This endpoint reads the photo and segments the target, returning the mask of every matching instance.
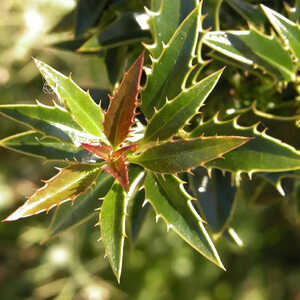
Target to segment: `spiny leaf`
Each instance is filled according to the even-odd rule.
[[[220,8],[223,1],[224,0],[211,0],[209,1],[204,1],[203,9],[204,13],[206,16],[205,20],[205,24],[206,28],[211,28],[214,30],[220,30],[219,13]]]
[[[177,133],[179,129],[183,127],[198,111],[198,110],[203,104],[206,99],[215,86],[221,76],[222,70],[221,70],[205,78],[195,85],[183,91],[174,99],[164,105],[160,111],[153,116],[148,125],[145,132],[145,136],[142,142],[146,142],[160,140],[165,140]]]
[[[111,100],[110,105],[106,114],[105,113],[104,127],[104,131],[108,139],[114,148],[116,147],[125,140],[129,132],[130,127],[133,123],[133,120],[137,103],[137,97],[139,93],[139,87],[143,64],[144,58],[143,52],[140,56],[124,76],[119,88],[113,95],[110,100]]]
[[[48,136],[56,137],[66,142],[71,142],[77,145],[81,145],[79,144],[85,142],[98,141],[97,137],[84,132],[80,126],[73,120],[69,112],[66,111],[57,105],[53,106],[47,106],[40,103],[36,105],[0,105],[0,113],[24,125],[41,132]]]
[[[112,150],[110,146],[102,145],[95,145],[85,144],[85,143],[81,145],[81,146],[88,151],[93,153],[99,157],[105,160],[109,160]]]
[[[118,15],[116,20],[111,24],[105,28],[95,34],[82,45],[77,51],[80,52],[97,52],[116,47],[137,43],[141,41],[145,40],[150,37],[149,32],[141,28],[138,23],[135,17],[135,13],[123,13]]]
[[[152,35],[154,40],[153,44],[149,45],[145,45],[146,49],[150,52],[153,58],[158,58],[163,50],[163,44],[167,44],[173,34],[178,26],[180,17],[180,4],[181,0],[152,0],[151,3],[151,10],[146,8],[146,12],[149,18],[148,21]]]
[[[167,175],[165,180],[158,175],[156,181],[154,175],[149,172],[146,177],[145,183],[146,197],[153,207],[156,213],[157,217],[162,217],[169,228],[175,231],[178,235],[206,258],[224,269],[224,267],[212,242],[200,218],[195,211],[190,202],[192,198],[183,190],[182,183],[177,178],[171,175]]]
[[[274,36],[268,36],[264,35],[253,28],[248,31],[233,31],[223,32],[221,31],[209,32],[205,34],[203,41],[206,45],[219,52],[236,60],[254,67],[258,67],[267,72],[278,80],[295,81],[295,67],[290,56],[284,48]]]
[[[211,161],[206,164],[207,167],[216,168],[237,173],[246,172],[251,174],[254,172],[279,172],[300,169],[300,153],[287,144],[283,143],[279,140],[269,136],[264,132],[257,131],[257,125],[250,127],[243,127],[238,124],[238,117],[227,121],[219,121],[216,115],[214,118],[200,125],[190,133],[190,137],[194,138],[202,134],[209,135],[213,135],[217,134],[224,135],[230,134],[244,136],[254,138],[248,142],[248,143],[233,151],[224,155],[225,159]]]
[[[292,51],[295,56],[299,62],[300,56],[300,30],[299,25],[293,22],[282,15],[271,9],[263,5],[260,6],[265,14],[285,43]]]
[[[120,281],[121,272],[122,268],[123,252],[125,233],[125,226],[126,210],[125,195],[124,190],[119,183],[115,183],[109,192],[105,197],[100,211],[100,224],[101,238],[104,244],[105,248],[105,253],[108,257],[110,264],[115,275],[118,281]]]
[[[137,156],[128,156],[129,161],[140,165],[154,172],[167,173],[173,173],[185,171],[205,163],[211,160],[222,157],[224,153],[231,151],[247,142],[249,138],[241,137],[235,137],[229,136],[227,137],[221,136],[215,137],[202,137],[194,139],[184,140],[176,140],[173,142],[166,142],[149,148],[141,154]]]
[[[107,141],[103,133],[103,127],[102,123],[104,119],[104,116],[102,112],[100,107],[93,101],[89,94],[84,91],[69,78],[65,76],[46,64],[36,59],[35,58],[35,62],[39,70],[49,85],[53,90],[56,94],[59,99],[70,111],[75,121],[84,129],[88,132],[102,139],[102,141],[107,142]]]
[[[198,168],[193,170],[194,176],[188,173],[188,190],[198,201],[198,206],[195,204],[200,210],[201,214],[205,219],[212,230],[215,233],[214,238],[218,238],[227,228],[234,211],[235,205],[235,194],[236,188],[232,186],[231,177],[229,173],[223,175],[219,170],[215,170],[211,173],[209,179],[205,168]]]
[[[104,197],[110,189],[113,183],[113,178],[107,172],[102,172],[98,177],[94,186],[91,186],[89,190],[83,194],[79,195],[75,200],[73,206],[65,205],[58,207],[52,220],[50,226],[48,230],[49,234],[45,241],[53,238],[57,236],[63,232],[67,230],[72,229],[88,221],[92,218],[97,216],[98,213],[95,211],[100,205],[99,199]]]
[[[45,211],[49,211],[52,207],[60,205],[63,202],[74,199],[79,194],[85,191],[95,180],[101,170],[101,166],[96,164],[91,165],[87,164],[76,164],[63,169],[55,176],[49,180],[45,181],[45,185],[40,189],[36,191],[34,195],[29,198],[22,206],[4,220],[5,221],[13,221]]]
[[[100,161],[93,154],[83,149],[81,149],[69,143],[63,143],[57,139],[51,137],[47,137],[42,134],[38,132],[32,131],[29,131],[22,133],[8,137],[0,141],[0,146],[1,146],[10,150],[22,153],[23,154],[45,159],[50,160],[56,160],[80,162],[93,162]]]
[[[143,112],[147,118],[151,118],[154,112],[154,107],[159,108],[163,105],[165,101],[164,97],[161,98],[159,94],[165,83],[169,77],[178,59],[182,49],[184,47],[186,40],[194,35],[200,8],[198,5],[183,22],[179,26],[170,40],[167,45],[165,45],[162,52],[158,58],[152,58],[152,70],[149,72],[146,85],[142,93],[142,98],[141,108]]]

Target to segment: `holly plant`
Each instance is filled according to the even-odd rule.
[[[0,105],[1,114],[26,125],[31,130],[0,140],[1,146],[21,153],[59,162],[63,166],[54,177],[47,181],[19,208],[3,221],[13,221],[46,211],[66,201],[75,202],[66,212],[55,214],[50,230],[52,237],[71,227],[80,224],[98,214],[101,241],[105,248],[105,253],[116,276],[120,280],[123,256],[124,240],[128,234],[134,242],[150,205],[154,209],[157,221],[160,217],[176,234],[207,259],[225,269],[212,242],[219,237],[227,235],[235,236],[234,231],[229,225],[236,187],[242,178],[242,173],[247,173],[251,177],[256,172],[264,172],[264,176],[273,172],[296,172],[300,167],[300,154],[291,146],[269,135],[255,123],[247,127],[239,124],[239,114],[221,121],[216,110],[215,116],[204,119],[198,115],[205,113],[204,103],[216,85],[224,69],[208,73],[202,71],[208,63],[201,58],[202,41],[217,48],[211,41],[217,33],[207,33],[202,27],[201,2],[197,4],[178,26],[169,19],[169,15],[176,7],[175,2],[166,0],[157,10],[157,1],[153,1],[152,11],[148,9],[148,22],[154,40],[152,44],[143,43],[144,50],[124,75],[120,83],[109,97],[110,103],[107,111],[93,101],[89,93],[83,90],[72,80],[41,61],[34,59],[37,67],[57,97],[52,107],[39,103],[32,105]],[[210,181],[210,185],[205,191],[202,181],[203,177]],[[207,202],[209,193],[215,193],[214,202]],[[141,84],[142,78],[146,78],[145,83]]]

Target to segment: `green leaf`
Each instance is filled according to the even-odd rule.
[[[110,264],[115,275],[118,281],[120,281],[121,272],[122,268],[123,252],[125,233],[126,202],[124,190],[119,183],[115,183],[109,192],[105,197],[100,211],[100,222],[101,238],[104,244],[105,248],[105,253],[108,257]]]
[[[56,137],[66,142],[71,142],[77,145],[97,140],[98,138],[82,131],[81,127],[73,120],[69,112],[56,105],[54,106],[48,106],[38,103],[38,105],[0,105],[0,113],[20,123],[43,133],[48,136]]]
[[[243,0],[226,0],[224,1],[228,4],[239,14],[249,23],[247,24],[252,24],[255,26],[263,28],[265,21],[266,23],[266,18],[259,7],[257,5],[253,5]]]
[[[298,24],[293,22],[282,15],[271,9],[261,4],[261,9],[262,7],[263,11],[269,20],[283,40],[286,45],[293,53],[299,62],[300,56],[300,29]]]
[[[58,207],[52,220],[49,229],[48,228],[49,234],[47,240],[55,237],[67,230],[72,229],[88,221],[92,218],[97,216],[98,213],[95,210],[99,208],[100,204],[100,198],[102,198],[107,194],[111,187],[113,183],[114,179],[107,172],[102,172],[98,177],[94,186],[90,187],[88,191],[83,194],[79,195],[75,200],[72,206],[67,205]]]
[[[138,236],[145,221],[148,212],[150,207],[149,203],[145,203],[145,191],[146,190],[142,189],[136,195],[133,199],[133,203],[130,214],[130,232],[131,232],[130,236],[132,243],[136,243]]]
[[[221,70],[212,74],[193,86],[183,91],[174,99],[164,105],[159,112],[155,114],[147,126],[143,142],[146,142],[160,140],[166,140],[175,134],[195,115],[217,83],[221,75],[223,70]]]
[[[137,156],[128,156],[129,161],[140,165],[154,172],[167,173],[175,173],[185,171],[198,166],[203,165],[207,162],[221,157],[224,153],[229,152],[247,142],[249,138],[239,137],[225,137],[220,136],[216,137],[203,137],[187,140],[176,140],[172,142],[166,142],[149,148],[141,154]]]
[[[31,131],[26,132],[11,136],[4,139],[0,141],[0,146],[1,146],[10,150],[19,152],[23,154],[37,157],[49,160],[56,160],[80,162],[91,162],[100,161],[92,153],[68,143],[63,143],[55,138],[45,137],[42,133]]]
[[[107,141],[103,133],[103,128],[102,123],[104,119],[104,116],[100,108],[92,99],[89,94],[84,91],[69,78],[65,76],[46,64],[42,62],[35,59],[35,63],[43,76],[49,85],[53,90],[56,94],[59,99],[70,111],[75,121],[84,129],[88,132],[100,138],[105,142]]]
[[[212,0],[208,1],[204,1],[203,9],[204,13],[204,15],[206,15],[205,21],[206,23],[206,27],[212,28],[214,30],[220,30],[219,13],[220,8],[223,1],[224,0]]]
[[[230,173],[223,174],[218,170],[212,171],[209,178],[205,168],[198,168],[193,170],[194,176],[188,173],[188,190],[198,201],[198,207],[200,208],[201,216],[203,216],[212,230],[215,234],[214,237],[217,238],[226,230],[232,217],[235,206],[235,194],[236,188],[232,185]]]
[[[212,242],[200,218],[191,203],[192,198],[183,190],[182,182],[179,179],[172,175],[166,175],[165,180],[158,174],[156,181],[154,175],[149,172],[146,177],[145,184],[146,196],[146,200],[150,202],[156,212],[157,218],[163,218],[169,229],[173,230],[184,240],[206,258],[220,267],[224,269],[224,267]]]
[[[45,211],[49,211],[53,207],[57,206],[63,202],[70,200],[74,200],[74,198],[85,191],[95,180],[101,170],[101,166],[96,164],[91,165],[85,164],[75,164],[60,170],[59,173],[49,180],[45,181],[45,185],[34,193],[22,206],[4,220],[5,221],[13,221]]]
[[[111,24],[105,28],[95,34],[80,47],[77,51],[80,52],[97,52],[116,47],[137,43],[141,41],[145,40],[150,37],[149,32],[141,28],[136,19],[134,13],[121,13],[123,14],[118,14],[117,19]]]
[[[283,143],[279,140],[269,136],[264,132],[257,131],[257,124],[250,127],[243,127],[238,124],[238,117],[227,121],[221,121],[216,117],[200,125],[190,133],[190,137],[194,138],[203,134],[208,135],[236,135],[254,138],[239,148],[224,155],[225,159],[221,160],[216,160],[208,162],[206,166],[210,168],[216,168],[237,173],[246,172],[251,175],[254,172],[279,172],[300,169],[300,153],[288,144]]]
[[[137,104],[137,99],[139,92],[139,88],[144,58],[143,52],[140,56],[125,74],[118,90],[114,92],[113,97],[110,97],[110,104],[107,113],[105,114],[104,127],[104,131],[108,139],[113,147],[116,147],[125,140],[128,135],[130,128],[134,121],[134,116]]]
[[[191,38],[194,40],[194,36],[197,31],[197,22],[200,11],[200,7],[199,4],[179,26],[170,40],[163,48],[164,48],[159,58],[155,58],[151,57],[152,61],[152,65],[151,70],[148,70],[148,76],[146,86],[142,92],[141,105],[141,109],[148,119],[154,114],[154,108],[160,108],[165,102],[165,98],[160,96],[160,92],[173,70],[176,63],[180,58],[180,54],[187,40]]]
[[[205,34],[203,41],[206,45],[219,52],[234,59],[251,66],[254,68],[258,67],[267,72],[278,80],[295,81],[295,67],[290,56],[277,39],[273,36],[264,35],[253,28],[249,31],[244,30],[242,31],[233,31],[223,32],[221,31],[209,32]]]
[[[109,0],[79,0],[77,4],[75,23],[75,36],[77,37],[83,34],[92,26],[97,22]]]
[[[149,18],[148,22],[150,26],[150,30],[152,34],[154,39],[153,44],[149,45],[144,45],[151,54],[153,58],[158,58],[163,50],[163,44],[167,44],[178,26],[180,19],[180,5],[181,0],[151,0],[151,8],[149,9],[146,8],[146,12]]]

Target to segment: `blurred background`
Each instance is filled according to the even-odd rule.
[[[118,285],[105,258],[101,242],[97,242],[99,235],[95,219],[63,234],[58,238],[41,244],[47,235],[47,231],[53,211],[11,223],[1,223],[0,228],[0,298],[12,300],[35,300],[54,299],[58,300],[127,299],[143,300],[164,299],[226,300],[233,299],[244,300],[285,299],[300,300],[300,228],[280,200],[270,206],[260,205],[251,206],[241,199],[238,203],[232,224],[245,244],[241,248],[224,237],[215,243],[228,272],[222,271],[202,257],[171,232],[166,232],[166,226],[162,223],[155,224],[155,217],[152,210],[148,215],[140,236],[135,246],[126,240],[124,266],[120,285]],[[107,71],[107,64],[100,52],[93,55],[80,54],[70,50],[80,45],[80,38],[71,43],[61,42],[71,40],[73,36],[72,32],[58,29],[64,26],[72,26],[72,18],[66,19],[64,24],[53,30],[64,16],[71,16],[76,4],[76,0],[0,0],[0,104],[34,103],[36,99],[44,103],[50,103],[53,95],[39,74],[31,58],[33,56],[51,65],[65,74],[72,72],[73,80],[84,88],[97,87],[96,100],[99,100],[100,93],[113,87]],[[0,219],[5,218],[41,185],[41,179],[46,179],[57,173],[51,164],[0,148]],[[10,120],[0,116],[0,139],[24,131],[23,127]],[[140,1],[141,8],[147,1]]]

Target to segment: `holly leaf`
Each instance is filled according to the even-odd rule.
[[[57,105],[53,106],[49,106],[39,103],[36,105],[0,105],[0,113],[22,124],[38,131],[48,136],[56,137],[65,142],[72,143],[79,145],[82,143],[95,141],[99,140],[96,136],[86,133],[82,129],[71,117],[70,113]]]
[[[122,269],[123,251],[125,235],[125,227],[126,211],[125,194],[124,190],[119,183],[115,183],[109,192],[105,197],[100,211],[100,224],[101,240],[103,241],[105,249],[105,254],[108,258],[113,271],[118,281],[120,281],[121,271]]]
[[[193,86],[183,91],[174,99],[167,103],[156,113],[155,113],[147,126],[143,142],[162,140],[166,140],[175,134],[195,115],[217,83],[223,70],[216,72],[205,78]]]
[[[53,238],[59,235],[63,232],[74,228],[85,223],[98,215],[96,211],[101,204],[100,198],[102,198],[107,194],[111,187],[113,183],[114,179],[107,172],[102,172],[98,177],[94,186],[91,186],[90,189],[83,194],[79,195],[75,200],[72,206],[67,205],[59,206],[56,211],[50,225],[48,229],[49,233],[48,237],[45,241]]]
[[[87,132],[95,136],[99,137],[102,141],[107,142],[107,140],[103,132],[103,124],[104,116],[102,112],[100,107],[94,102],[88,93],[82,90],[79,86],[74,83],[72,79],[65,76],[48,65],[36,59],[35,58],[35,62],[39,70],[47,82],[49,86],[53,89],[58,98],[69,110],[75,121]]]
[[[96,162],[100,160],[97,157],[91,153],[72,144],[68,143],[64,143],[55,138],[47,137],[42,134],[38,132],[32,131],[26,132],[14,135],[1,140],[0,145],[1,146],[10,150],[22,153],[23,154],[49,160],[81,162]]]
[[[74,200],[79,194],[84,192],[95,180],[101,170],[101,165],[97,164],[75,164],[60,170],[59,173],[49,180],[45,181],[45,185],[34,193],[25,203],[3,221],[13,221],[36,214],[40,213],[44,211],[48,212],[52,208],[59,205],[65,201]]]
[[[104,126],[104,131],[108,139],[113,147],[116,147],[125,140],[128,135],[130,128],[134,121],[134,116],[137,105],[137,97],[139,93],[139,88],[144,58],[143,52],[140,56],[125,74],[118,90],[114,92],[113,96],[110,99],[110,104],[108,110],[105,115]]]
[[[185,241],[209,260],[224,269],[224,267],[212,242],[199,216],[195,211],[191,203],[192,198],[183,190],[182,183],[179,179],[172,175],[166,175],[164,180],[159,174],[156,179],[152,173],[148,172],[145,180],[146,200],[150,202],[154,209],[158,220],[161,217],[166,223],[169,229],[173,230]]]
[[[139,155],[135,156],[128,156],[129,161],[140,165],[152,171],[162,173],[174,173],[186,171],[190,169],[204,164],[209,161],[217,158],[221,158],[224,153],[231,151],[247,142],[248,138],[243,137],[219,136],[214,137],[200,137],[195,139],[183,140],[182,139],[171,142],[167,142],[150,147]]]

